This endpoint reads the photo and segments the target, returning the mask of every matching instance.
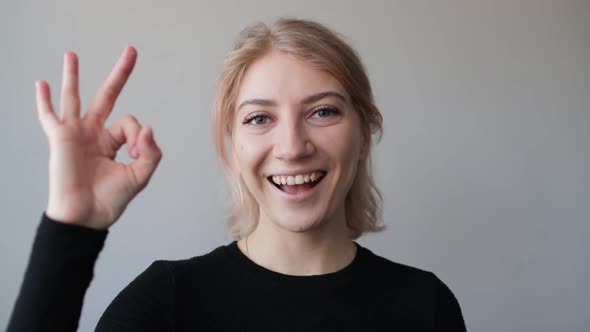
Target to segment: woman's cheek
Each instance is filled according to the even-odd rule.
[[[245,163],[251,167],[257,166],[259,164],[265,159],[265,152],[266,148],[263,140],[251,139],[246,142],[242,141],[239,145],[239,153],[241,156],[241,158]]]
[[[339,127],[335,127],[333,128],[327,128],[320,134],[315,136],[315,141],[323,150],[328,151],[333,158],[344,158],[349,160],[351,156],[358,154],[360,151],[360,135],[354,130],[345,126]]]

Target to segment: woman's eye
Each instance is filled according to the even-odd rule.
[[[325,107],[327,108],[321,108],[315,111],[312,117],[321,118],[329,117],[329,116],[333,115],[338,112],[334,109],[330,108]]]
[[[248,117],[244,122],[248,124],[255,125],[263,125],[268,123],[269,119],[267,116],[261,115],[253,115],[255,116]]]

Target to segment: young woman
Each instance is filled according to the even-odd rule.
[[[451,291],[434,274],[389,261],[353,241],[365,232],[380,230],[380,197],[369,170],[372,138],[381,132],[381,114],[375,106],[368,77],[355,51],[332,31],[316,22],[282,19],[269,26],[260,23],[246,28],[226,60],[219,81],[216,114],[216,141],[219,155],[225,166],[233,198],[228,225],[236,240],[205,255],[182,261],[156,261],[115,298],[98,323],[96,331],[466,331],[459,305]],[[28,269],[7,331],[73,331],[77,328],[83,297],[92,277],[94,264],[110,227],[120,216],[128,204],[148,183],[162,156],[150,127],[144,127],[132,116],[124,117],[105,130],[104,124],[135,63],[136,51],[128,47],[84,115],[80,114],[77,59],[74,53],[65,53],[60,115],[54,113],[47,82],[37,82],[38,115],[50,145],[49,201],[36,237]],[[128,165],[117,163],[113,158],[124,143],[134,161]]]

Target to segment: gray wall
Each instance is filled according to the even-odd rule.
[[[348,37],[366,62],[385,121],[385,136],[374,152],[377,180],[384,194],[387,232],[362,238],[360,243],[388,258],[434,272],[451,287],[461,303],[469,331],[584,331],[590,323],[590,268],[588,262],[590,227],[590,1],[267,1],[99,1],[9,1],[0,2],[0,152],[0,207],[3,214],[0,230],[0,328],[4,328],[20,285],[34,234],[47,199],[47,144],[36,118],[33,81],[47,78],[57,99],[63,51],[74,50],[80,54],[82,99],[88,102],[126,44],[136,45],[140,55],[136,70],[117,105],[113,119],[132,112],[144,123],[153,125],[165,157],[150,185],[132,204],[112,230],[96,267],[96,276],[86,296],[80,331],[91,331],[103,310],[123,287],[154,260],[184,258],[202,254],[230,241],[222,222],[224,189],[211,138],[211,109],[216,78],[223,56],[240,30],[248,23],[286,15],[320,20]]]

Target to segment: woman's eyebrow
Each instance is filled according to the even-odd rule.
[[[337,92],[333,91],[326,91],[328,92],[323,92],[309,96],[303,99],[301,103],[302,104],[304,105],[313,103],[325,98],[330,97],[335,97],[346,103],[347,101],[345,97],[341,94]]]
[[[248,105],[268,106],[275,106],[277,105],[276,101],[272,100],[264,99],[255,98],[251,99],[248,99],[244,101],[239,105],[238,110],[238,111],[242,108]]]
[[[347,101],[345,97],[341,94],[337,92],[333,91],[328,91],[324,92],[318,93],[304,98],[301,102],[302,105],[310,104],[318,101],[325,98],[330,97],[335,97],[346,103]],[[238,112],[242,108],[248,105],[269,106],[277,106],[277,102],[273,100],[256,98],[248,99],[242,102],[238,108]]]

